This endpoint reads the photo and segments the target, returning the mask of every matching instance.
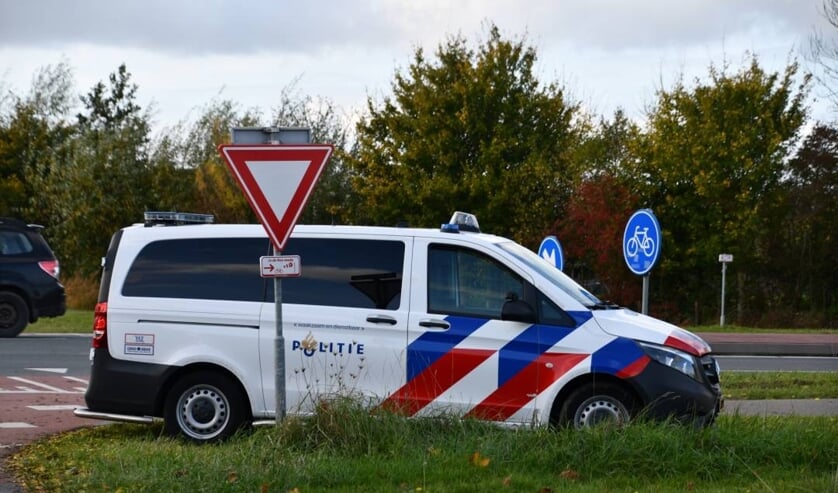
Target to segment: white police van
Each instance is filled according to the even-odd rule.
[[[709,424],[722,406],[718,366],[704,340],[673,325],[603,302],[529,250],[506,238],[480,233],[475,216],[458,213],[439,229],[297,225],[282,254],[301,256],[302,276],[282,280],[286,413],[310,413],[318,400],[338,394],[356,396],[368,404],[414,416],[454,414],[506,423],[588,426],[607,418],[623,421],[639,414]],[[146,222],[117,231],[105,256],[99,299],[95,312],[91,375],[85,398],[87,407],[75,410],[78,417],[143,422],[163,417],[167,432],[201,442],[224,439],[245,423],[275,417],[274,344],[276,330],[273,282],[260,276],[259,257],[273,253],[262,225],[183,224],[205,216],[157,213]]]

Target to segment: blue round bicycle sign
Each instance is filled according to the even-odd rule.
[[[650,209],[642,209],[635,212],[630,218],[626,226],[622,242],[624,258],[629,269],[636,275],[647,275],[659,260],[662,239],[660,227],[656,217]]]

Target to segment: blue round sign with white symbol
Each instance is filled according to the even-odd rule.
[[[561,246],[558,240],[555,236],[548,236],[543,239],[538,251],[538,255],[544,259],[552,265],[560,270],[563,270],[564,259]]]
[[[633,214],[626,225],[622,243],[624,258],[629,269],[636,275],[647,275],[658,261],[660,256],[662,235],[657,219],[650,209],[640,209]]]

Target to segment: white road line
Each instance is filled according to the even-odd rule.
[[[38,411],[67,411],[76,409],[79,406],[75,405],[33,405],[25,407]]]
[[[64,378],[68,380],[85,384],[88,384],[88,380],[76,377],[70,376],[64,376]]]
[[[24,368],[27,370],[36,371],[65,374],[68,370],[67,368],[66,368]]]
[[[18,381],[27,384],[42,388],[50,391],[56,393],[72,393],[69,391],[41,383],[36,381],[30,380],[21,377],[11,376],[10,375],[9,379]]]
[[[15,389],[6,389],[0,388],[0,394],[11,394],[32,393],[44,393],[44,392],[22,386],[16,386]]]
[[[5,429],[13,429],[32,428],[36,428],[37,426],[28,423],[20,422],[0,422],[0,428]]]

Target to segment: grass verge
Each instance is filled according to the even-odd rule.
[[[509,429],[475,421],[447,419],[405,419],[385,414],[371,415],[349,403],[323,407],[311,418],[289,418],[279,427],[269,427],[238,435],[224,444],[200,447],[162,436],[162,427],[120,424],[88,428],[41,440],[11,457],[9,465],[26,491],[212,492],[216,491],[281,492],[357,491],[463,492],[482,491],[654,491],[658,492],[833,491],[838,487],[838,420],[831,418],[722,416],[714,427],[698,430],[674,424],[637,423],[620,429],[602,428],[591,430]]]
[[[831,372],[805,372],[801,371],[783,372],[721,372],[721,384],[723,393],[726,399],[737,400],[780,399],[813,399],[838,398],[838,374]]]
[[[60,317],[48,318],[40,318],[36,323],[29,325],[23,333],[92,333],[93,315],[93,311],[89,310],[68,309],[64,315]]]

